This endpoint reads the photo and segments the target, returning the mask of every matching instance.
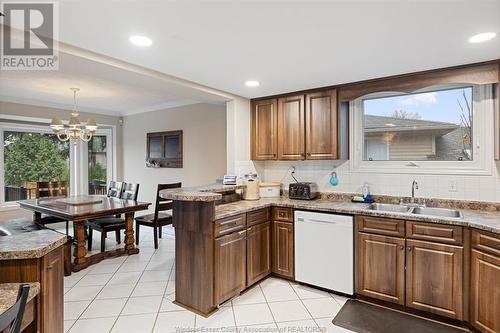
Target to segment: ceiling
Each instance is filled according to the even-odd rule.
[[[203,102],[219,104],[224,103],[227,98],[204,92],[181,84],[167,77],[149,75],[118,67],[110,64],[63,52],[59,52],[59,71],[0,71],[0,100],[35,105],[71,109],[73,105],[73,92],[68,88],[75,87],[81,88],[77,98],[79,109],[83,111],[120,116]]]
[[[60,2],[60,40],[79,47],[244,97],[255,97],[429,69],[500,58],[500,36],[484,44],[469,44],[468,38],[477,33],[491,31],[500,33],[500,0],[418,0],[284,1],[212,1],[66,0]],[[148,48],[133,47],[127,40],[131,34],[143,34],[153,39],[153,45]],[[246,80],[260,80],[260,87],[250,88],[243,85]]]

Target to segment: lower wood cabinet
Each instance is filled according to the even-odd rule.
[[[252,226],[247,229],[247,246],[246,244],[247,252],[247,265],[246,269],[247,275],[247,286],[252,285],[265,277],[271,273],[271,222],[267,221],[267,222]]]
[[[40,282],[42,298],[41,297],[42,304],[40,313],[41,325],[44,329],[43,331],[52,333],[59,332],[63,332],[64,314],[64,262],[63,245],[44,256],[41,261],[41,277]]]
[[[63,325],[64,321],[64,267],[63,246],[60,246],[40,258],[11,260],[1,261],[0,268],[0,283],[40,282],[39,303],[39,310],[38,332],[43,333],[63,333],[64,329]]]
[[[494,333],[500,332],[500,256],[492,255],[473,249],[471,252],[471,293],[470,297],[471,305],[471,324],[483,332]]]
[[[246,288],[246,230],[244,230],[224,236],[215,239],[215,244],[214,253],[215,257],[214,274],[214,289],[215,303],[220,304],[230,298],[238,294]]]
[[[358,256],[357,279],[357,293],[386,301],[404,305],[405,301],[405,239],[387,236],[358,233]]]
[[[463,320],[463,247],[416,240],[407,240],[406,271],[406,306],[459,320]]]
[[[272,235],[273,233],[272,252],[272,273],[289,278],[294,278],[294,226],[292,222],[273,221],[273,228]]]
[[[357,266],[356,293],[389,302],[459,320],[464,320],[464,246],[420,240],[410,239],[414,233],[414,228],[407,228],[406,237],[394,237],[381,234],[386,232],[387,228],[381,226],[390,225],[381,218],[375,218],[365,219],[357,217]],[[434,224],[428,227],[421,223],[419,233],[428,238],[441,231],[438,225]],[[395,226],[401,224],[393,233],[398,234],[405,230],[403,220],[398,221],[390,219],[390,223]],[[443,241],[459,243],[456,237],[449,237]],[[449,234],[451,235],[461,235],[461,229]],[[371,227],[367,228],[366,220],[370,220]]]

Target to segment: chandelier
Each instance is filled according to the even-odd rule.
[[[51,122],[50,127],[54,132],[57,136],[60,141],[67,141],[71,139],[73,140],[74,144],[76,144],[78,139],[86,142],[90,141],[94,133],[97,129],[97,124],[95,119],[89,118],[84,126],[81,125],[79,117],[79,112],[77,107],[76,98],[76,94],[81,89],[77,88],[70,88],[73,92],[74,102],[74,106],[69,122],[67,126],[64,125],[62,121],[59,117],[54,117]]]

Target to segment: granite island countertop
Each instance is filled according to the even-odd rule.
[[[0,260],[26,259],[29,258],[38,258],[42,257],[53,250],[62,245],[67,241],[67,236],[58,232],[48,229],[31,229],[29,228],[35,224],[33,222],[26,220],[14,220],[11,222],[0,222],[0,227],[8,231],[9,227],[18,229],[21,228],[26,227],[26,231],[5,236],[0,236]]]
[[[0,315],[1,315],[16,303],[18,294],[19,288],[22,283],[0,283]],[[30,286],[27,302],[31,301],[35,297],[39,294],[40,290],[40,284],[37,282],[30,283],[26,283]]]
[[[245,187],[245,185],[225,185],[218,183],[214,183],[216,184],[212,184],[194,187],[185,187],[174,189],[169,189],[160,191],[160,196],[165,199],[184,201],[199,201],[210,202],[220,200],[222,197],[222,193],[231,192]]]
[[[275,206],[324,212],[357,215],[363,215],[402,219],[416,221],[435,223],[458,225],[471,227],[500,234],[500,212],[496,211],[486,211],[480,210],[460,209],[463,215],[462,219],[413,214],[382,211],[376,211],[368,209],[369,204],[363,203],[356,203],[341,201],[335,201],[319,199],[315,200],[294,200],[284,197],[278,198],[263,198],[253,201],[247,201],[243,200],[215,206],[215,220],[232,216],[267,207]]]

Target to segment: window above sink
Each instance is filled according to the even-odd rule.
[[[350,131],[351,135],[350,160],[351,169],[355,172],[382,173],[435,174],[469,174],[488,175],[492,174],[493,146],[493,124],[495,104],[492,84],[450,84],[429,87],[408,93],[396,92],[377,92],[360,97],[350,102]]]

